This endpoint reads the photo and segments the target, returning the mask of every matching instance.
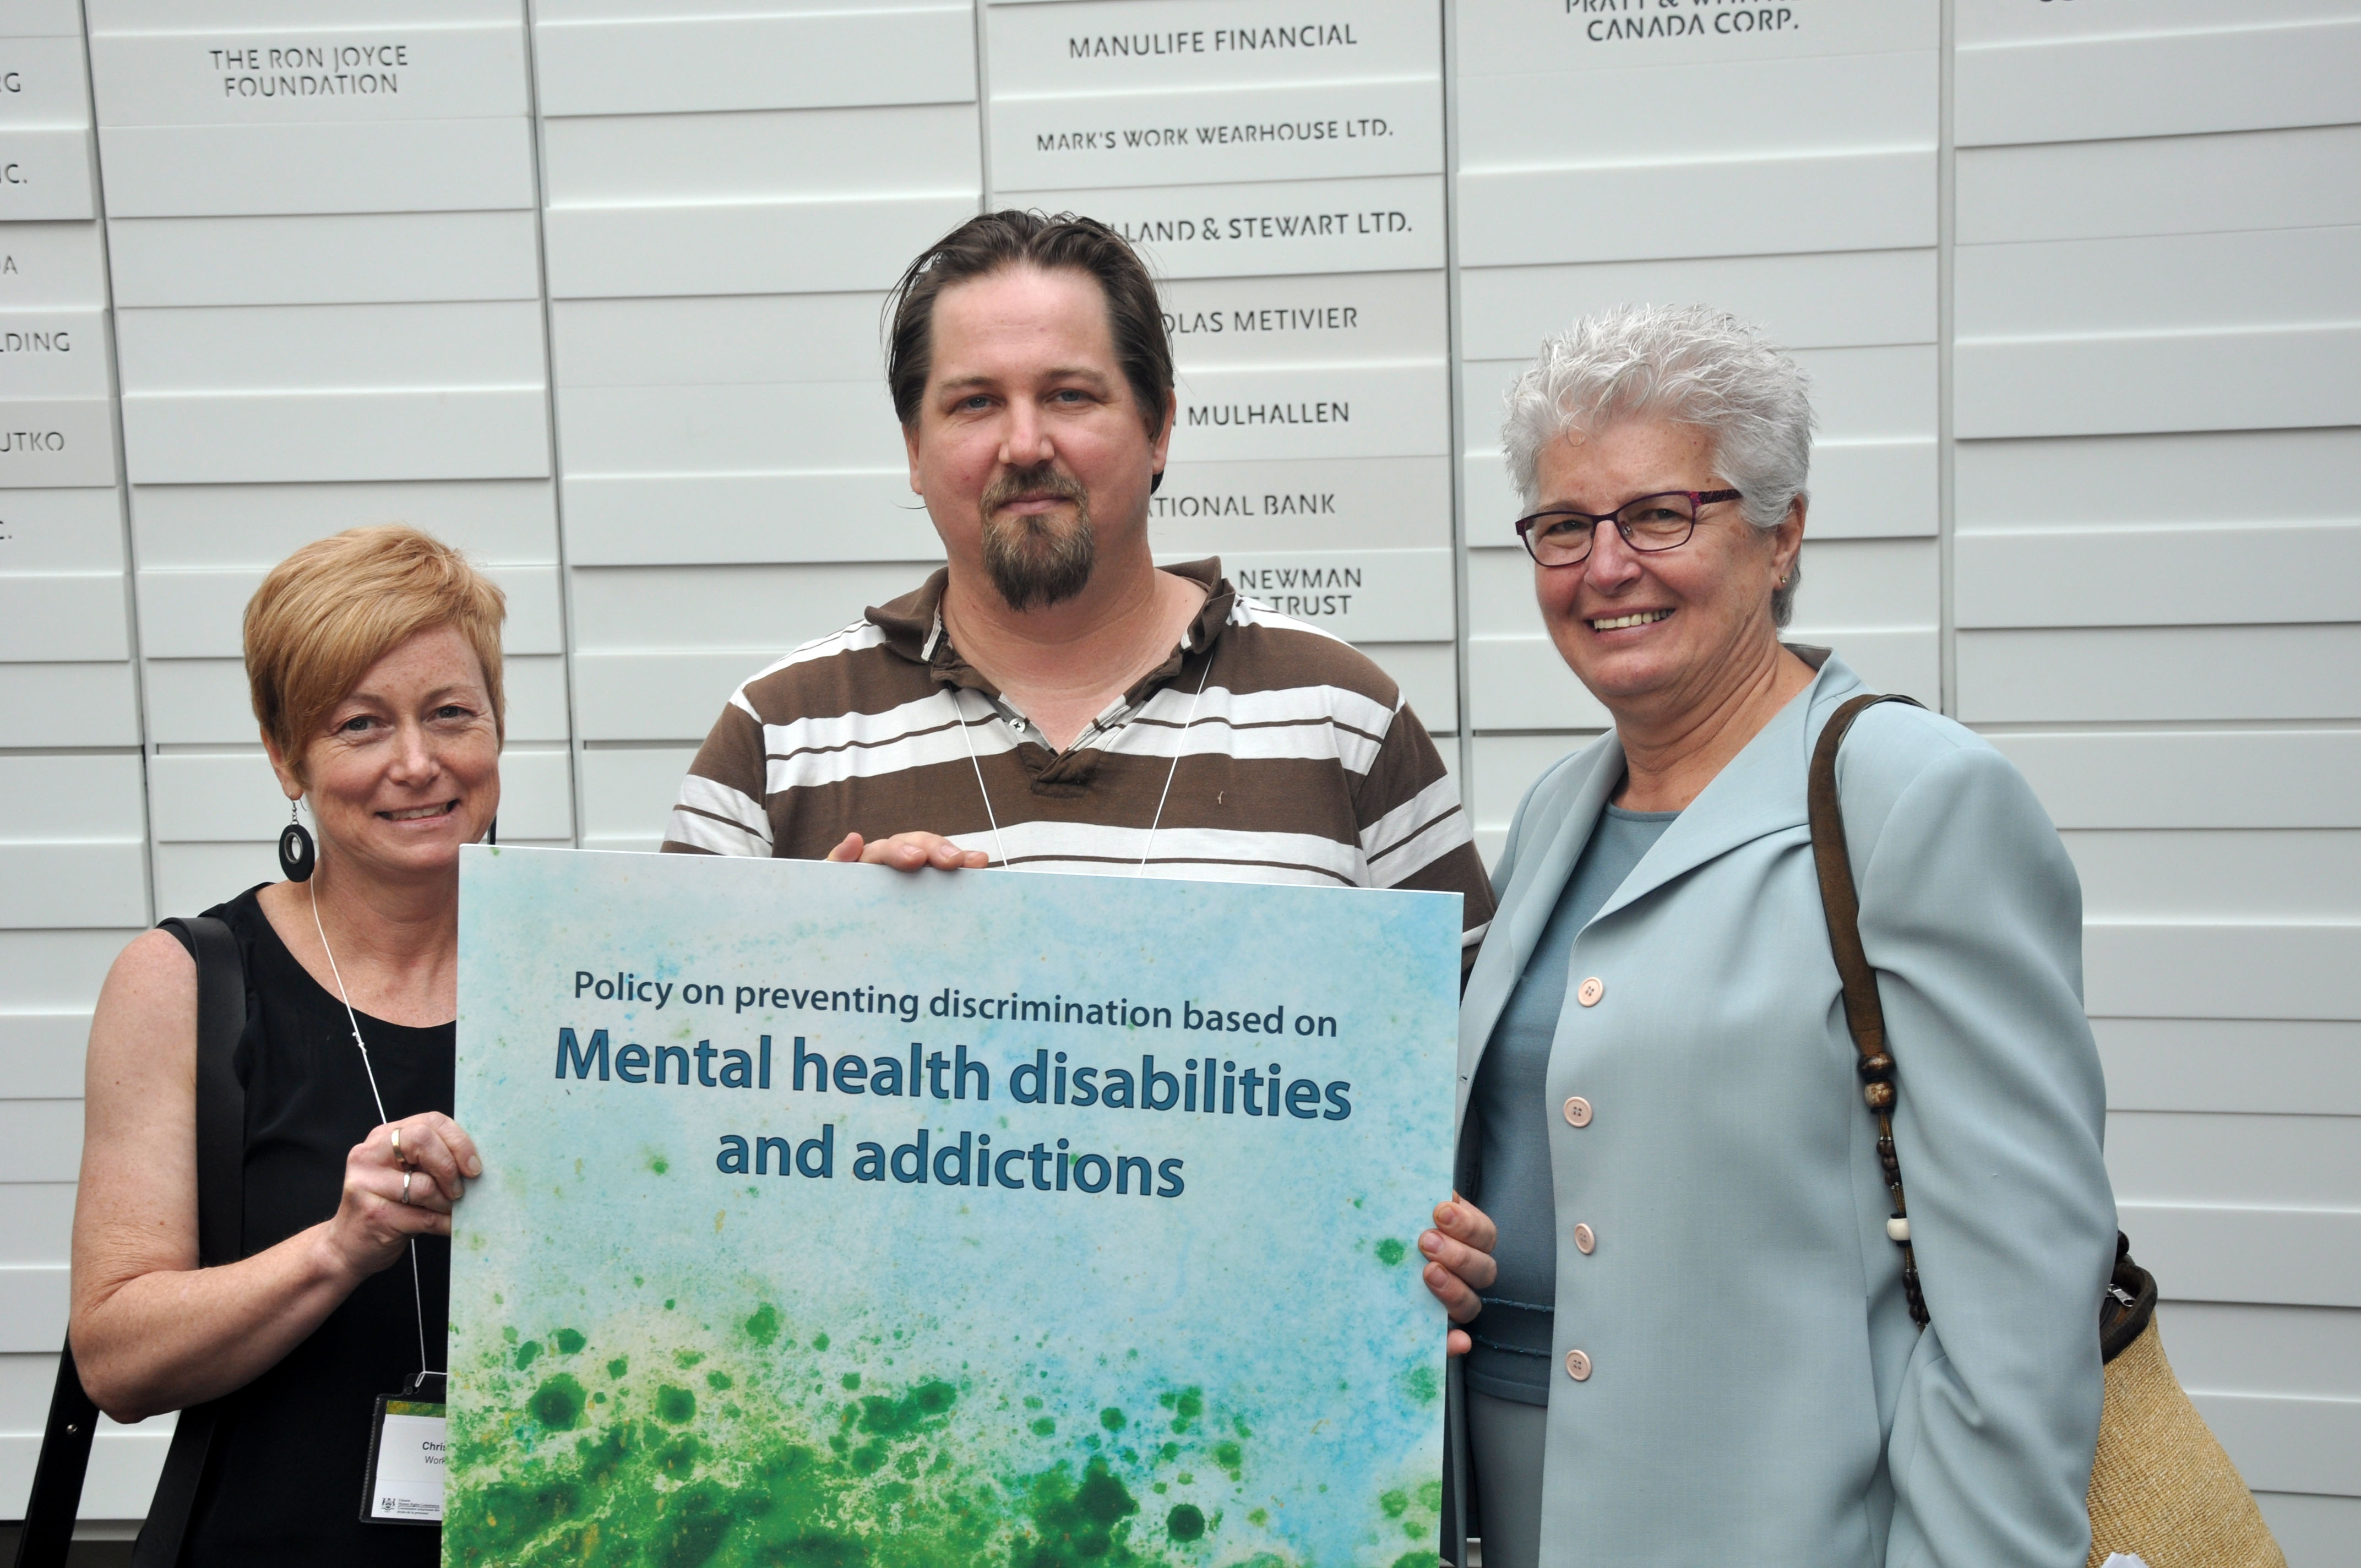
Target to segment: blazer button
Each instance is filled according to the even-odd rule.
[[[1576,1349],[1568,1351],[1565,1359],[1565,1369],[1570,1377],[1578,1382],[1587,1380],[1590,1376],[1592,1368],[1591,1360],[1583,1350]]]
[[[1568,1124],[1576,1128],[1587,1127],[1591,1121],[1593,1113],[1591,1103],[1580,1096],[1573,1096],[1565,1101],[1563,1109],[1565,1118]]]
[[[1595,1232],[1586,1223],[1577,1223],[1573,1229],[1573,1238],[1577,1250],[1586,1256],[1595,1252],[1596,1244]]]
[[[1603,996],[1604,991],[1603,981],[1596,976],[1584,979],[1577,991],[1577,1000],[1585,1008],[1596,1006]]]

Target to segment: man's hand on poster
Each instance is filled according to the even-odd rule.
[[[865,840],[861,833],[850,833],[826,858],[829,862],[881,864],[909,872],[931,866],[940,870],[982,869],[989,865],[989,856],[982,850],[964,850],[939,835],[920,831],[907,831],[882,839]]]
[[[1421,1234],[1418,1246],[1427,1261],[1422,1275],[1428,1288],[1444,1306],[1453,1325],[1472,1321],[1482,1310],[1477,1292],[1491,1286],[1498,1272],[1492,1251],[1497,1240],[1496,1225],[1485,1213],[1456,1195],[1434,1210],[1434,1228]],[[1472,1343],[1467,1332],[1455,1325],[1446,1334],[1449,1355],[1466,1354]]]

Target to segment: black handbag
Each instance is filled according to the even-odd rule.
[[[216,918],[200,916],[160,922],[191,952],[198,971],[195,1093],[200,1262],[207,1267],[243,1257],[244,1090],[233,1059],[246,1023],[246,978],[242,954],[229,927]],[[61,1568],[67,1561],[99,1412],[82,1385],[69,1336],[61,1350],[58,1376],[15,1558],[15,1568]],[[218,1418],[218,1401],[181,1411],[146,1522],[133,1549],[134,1568],[174,1568]]]

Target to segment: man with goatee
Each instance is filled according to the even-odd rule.
[[[887,375],[917,492],[943,542],[949,563],[914,590],[774,663],[733,693],[685,780],[664,843],[668,851],[865,861],[906,869],[998,867],[1307,884],[1457,891],[1465,896],[1465,954],[1471,959],[1495,904],[1455,788],[1427,733],[1381,670],[1338,639],[1241,598],[1211,559],[1159,570],[1151,558],[1148,518],[1176,419],[1171,356],[1152,278],[1123,237],[1092,219],[1003,211],[964,223],[914,261],[895,291]]]

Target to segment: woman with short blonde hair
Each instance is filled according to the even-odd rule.
[[[447,1301],[451,1208],[483,1166],[475,1146],[453,1121],[458,849],[493,833],[504,722],[500,639],[504,597],[457,552],[413,528],[356,528],[301,548],[270,573],[247,609],[244,646],[254,708],[270,765],[288,801],[308,803],[318,839],[292,819],[280,845],[285,881],[258,886],[207,914],[225,926],[243,971],[246,1024],[232,1060],[244,1098],[240,1256],[200,1267],[196,1075],[200,981],[193,938],[150,931],[129,945],[110,971],[93,1017],[87,1068],[85,1143],[74,1229],[71,1343],[87,1393],[119,1421],[181,1409],[184,1415],[148,1526],[155,1557],[193,1565],[264,1561],[422,1565],[439,1562],[439,1531],[361,1519],[375,1401],[408,1390],[438,1402]]]

